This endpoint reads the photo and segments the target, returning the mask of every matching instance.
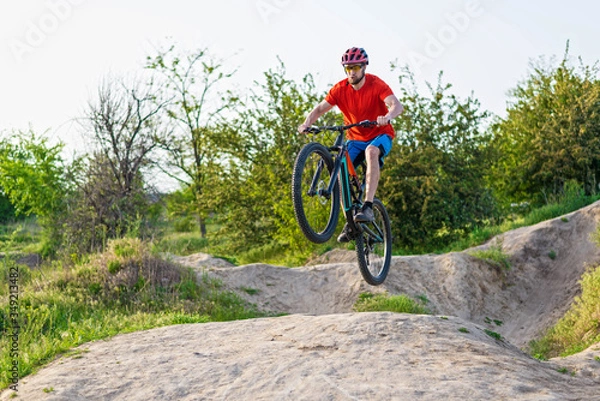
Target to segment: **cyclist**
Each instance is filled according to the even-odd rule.
[[[372,207],[373,201],[380,177],[380,168],[383,164],[383,159],[390,152],[395,132],[389,121],[403,113],[403,107],[388,85],[382,80],[376,76],[365,72],[369,61],[366,51],[362,48],[352,47],[343,54],[341,62],[348,77],[334,85],[329,91],[324,100],[315,107],[307,116],[303,124],[297,128],[300,133],[304,132],[321,116],[335,106],[341,111],[344,117],[344,125],[352,124],[367,120],[377,121],[377,126],[371,127],[354,127],[348,130],[346,134],[348,139],[348,150],[350,158],[355,165],[359,165],[362,160],[367,161],[365,201],[363,207],[354,217],[354,222],[371,222],[374,218]],[[347,235],[347,224],[338,238],[338,242],[347,242],[351,239]]]

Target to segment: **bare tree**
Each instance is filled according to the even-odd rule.
[[[93,142],[96,147],[85,168],[80,171],[78,195],[71,206],[73,216],[67,223],[71,233],[71,242],[78,248],[93,251],[102,247],[106,238],[118,237],[131,230],[138,229],[145,216],[148,203],[148,196],[144,178],[144,170],[154,165],[154,153],[160,143],[164,142],[170,131],[168,125],[162,121],[160,113],[168,101],[157,102],[155,94],[156,88],[153,82],[144,85],[137,83],[129,84],[123,79],[106,78],[99,87],[97,97],[88,103],[82,124],[86,134]]]
[[[116,80],[105,79],[98,90],[98,99],[88,104],[85,120],[91,130],[89,131],[109,165],[115,180],[123,196],[127,196],[133,189],[135,180],[143,168],[153,164],[151,156],[158,145],[165,142],[170,132],[168,127],[160,118],[160,112],[167,104],[168,100],[157,102],[155,84],[151,82],[143,87],[139,84],[129,85],[123,80]]]

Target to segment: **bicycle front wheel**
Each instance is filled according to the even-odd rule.
[[[358,262],[360,271],[366,282],[372,285],[378,285],[382,284],[387,276],[391,262],[392,245],[391,226],[390,220],[387,212],[383,204],[379,199],[375,199],[373,203],[374,221],[370,223],[360,223],[361,232],[355,240]]]
[[[303,234],[311,241],[317,243],[324,243],[331,238],[335,230],[339,216],[340,204],[339,182],[337,181],[331,193],[327,194],[327,190],[330,184],[331,175],[334,165],[330,151],[322,144],[314,142],[306,145],[302,148],[297,157],[294,166],[292,180],[292,197],[295,216]]]

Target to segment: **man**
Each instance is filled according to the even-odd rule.
[[[380,168],[383,164],[383,159],[390,152],[395,134],[390,121],[402,113],[403,107],[388,85],[377,76],[364,72],[369,62],[367,54],[363,48],[352,47],[343,54],[341,63],[346,73],[347,78],[339,82],[331,88],[324,100],[320,103],[309,113],[304,122],[297,128],[300,133],[304,132],[321,116],[336,105],[344,116],[344,125],[352,124],[367,120],[377,121],[377,126],[371,127],[353,127],[347,131],[349,157],[354,162],[363,154],[367,164],[365,202],[361,211],[354,216],[355,222],[369,222],[374,220],[372,206],[380,175]],[[346,225],[338,238],[338,242],[349,242]]]

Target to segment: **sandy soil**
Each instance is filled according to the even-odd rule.
[[[494,266],[465,252],[393,258],[391,271],[383,286],[371,287],[362,280],[351,251],[334,251],[306,266],[293,269],[262,264],[235,267],[222,260],[201,254],[176,259],[181,263],[222,279],[227,286],[264,310],[289,313],[289,316],[232,322],[174,326],[124,335],[84,345],[75,356],[61,358],[19,383],[18,400],[211,400],[215,399],[308,400],[600,400],[600,343],[577,355],[541,363],[524,353],[530,340],[535,339],[562,316],[580,290],[579,281],[586,268],[600,264],[600,251],[590,238],[600,219],[600,202],[568,215],[501,235],[479,249],[499,244],[510,257],[511,269]],[[352,313],[352,305],[363,291],[403,294],[427,299],[432,317],[387,313]],[[0,400],[11,399],[12,391],[2,392]],[[489,332],[499,333],[503,339],[492,338]]]

